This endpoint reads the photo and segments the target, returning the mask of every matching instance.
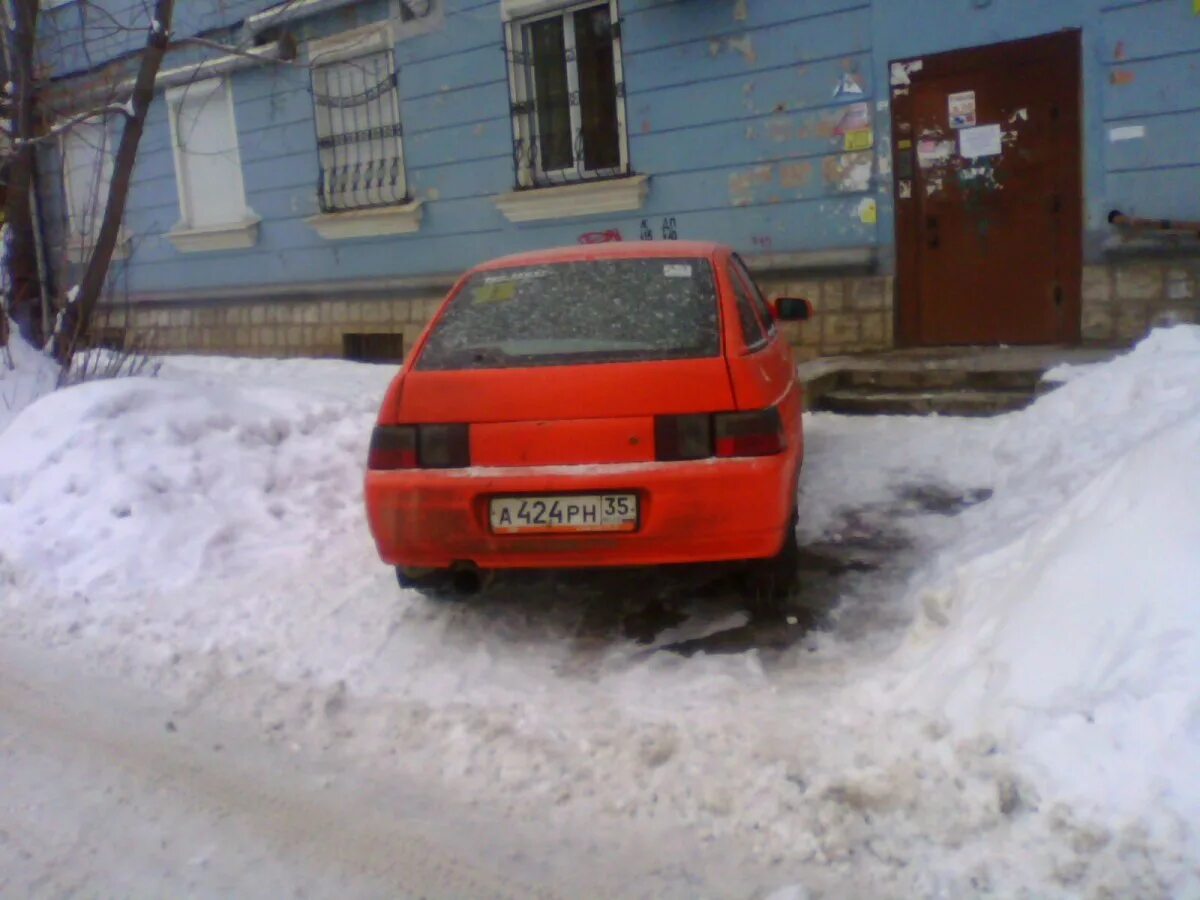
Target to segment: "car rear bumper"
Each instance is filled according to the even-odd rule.
[[[369,471],[364,482],[369,522],[381,559],[393,565],[436,569],[469,562],[483,568],[549,568],[665,564],[765,558],[777,553],[794,507],[798,459],[789,454],[760,458],[687,462],[523,468]],[[635,492],[639,497],[640,515],[637,531],[625,533],[581,533],[522,535],[493,534],[489,522],[489,501],[494,496],[561,493]]]

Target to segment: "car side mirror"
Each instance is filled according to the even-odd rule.
[[[779,297],[774,302],[775,317],[781,321],[807,321],[812,317],[813,313],[811,304],[807,299],[801,298]]]

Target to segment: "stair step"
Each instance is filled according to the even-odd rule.
[[[839,388],[872,388],[884,390],[937,389],[960,389],[1032,392],[1037,388],[1043,373],[1041,369],[977,369],[958,367],[882,367],[843,369],[839,374]]]
[[[991,416],[1021,409],[1030,404],[1035,397],[1031,390],[923,390],[891,391],[868,388],[843,388],[824,392],[817,405],[819,409],[845,414],[874,415],[925,415],[936,414],[948,416]]]

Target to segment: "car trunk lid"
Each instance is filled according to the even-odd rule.
[[[735,408],[727,367],[721,357],[698,359],[576,366],[460,371],[408,371],[400,399],[397,420],[407,424],[459,422],[471,425],[471,458],[474,465],[493,466],[560,465],[651,461],[655,458],[654,416],[705,412]]]

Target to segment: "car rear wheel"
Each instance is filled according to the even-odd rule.
[[[797,582],[800,551],[796,531],[799,513],[794,511],[786,530],[781,548],[776,555],[766,559],[751,561],[746,572],[746,586],[755,605],[776,608],[789,597]]]

